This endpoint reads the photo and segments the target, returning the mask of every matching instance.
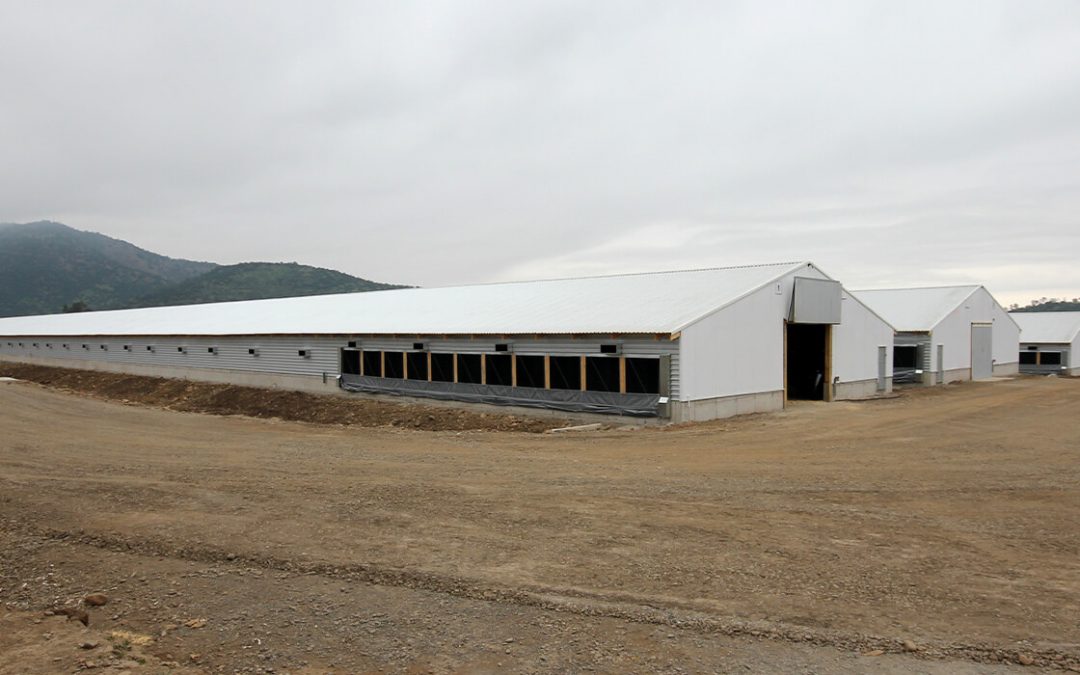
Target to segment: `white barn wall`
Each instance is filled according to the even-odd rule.
[[[998,304],[986,289],[980,287],[960,305],[935,326],[931,334],[930,373],[936,378],[939,368],[937,357],[938,345],[944,345],[944,364],[945,382],[967,380],[971,378],[971,323],[990,321],[993,325],[992,348],[995,374],[1012,374],[1018,371],[1020,330],[1004,309]]]
[[[680,401],[690,401],[771,392],[781,392],[781,405],[783,385],[783,321],[790,305],[794,277],[788,276],[752,293],[746,297],[684,329],[680,338]],[[776,291],[777,282],[782,290],[779,295]]]
[[[892,389],[892,372],[894,331],[892,327],[846,291],[842,289],[841,324],[833,326],[832,349],[832,375],[839,378],[836,389],[836,398],[841,399],[871,396],[877,393],[879,347],[884,346],[886,350],[886,392]]]

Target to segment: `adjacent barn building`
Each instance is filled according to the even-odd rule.
[[[1080,376],[1080,311],[1068,311],[1064,312],[1014,312],[1010,314],[1021,327],[1019,359],[1019,369],[1021,373],[1040,374],[1057,374],[1075,376]]]
[[[895,381],[935,384],[1018,373],[1019,325],[984,287],[977,285],[851,291],[854,295],[896,327],[893,369]]]
[[[130,373],[307,390],[355,392],[669,419],[673,421],[700,420],[783,408],[787,399],[835,399],[865,397],[891,390],[893,327],[811,263],[801,262],[699,270],[439,288],[409,289],[295,298],[0,319],[0,358]]]

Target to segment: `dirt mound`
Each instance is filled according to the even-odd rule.
[[[393,427],[432,431],[512,431],[537,433],[572,424],[572,420],[559,418],[535,418],[505,413],[492,413],[446,407],[220,384],[16,363],[2,362],[0,366],[0,376],[8,376],[75,393],[181,411],[225,415],[239,415],[316,423],[369,427]]]

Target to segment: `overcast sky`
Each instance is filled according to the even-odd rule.
[[[1074,0],[777,2],[496,1],[492,2],[29,2],[0,0],[0,221],[56,220],[124,239],[166,255],[226,263],[250,260],[300,261],[383,281],[430,285],[810,259],[851,288],[979,282],[1007,303],[1043,296],[1080,296],[1080,3]]]

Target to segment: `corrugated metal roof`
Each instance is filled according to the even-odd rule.
[[[849,292],[871,308],[900,332],[929,332],[942,320],[981,286],[975,285],[919,288],[855,290]]]
[[[1020,342],[1045,343],[1070,343],[1075,340],[1080,332],[1080,311],[1066,311],[1062,312],[1013,312],[1009,314],[1021,327]]]
[[[545,334],[593,333],[672,333],[808,263],[799,262],[696,270],[435,288],[406,289],[293,298],[9,318],[0,319],[0,335],[254,335],[279,334]]]

